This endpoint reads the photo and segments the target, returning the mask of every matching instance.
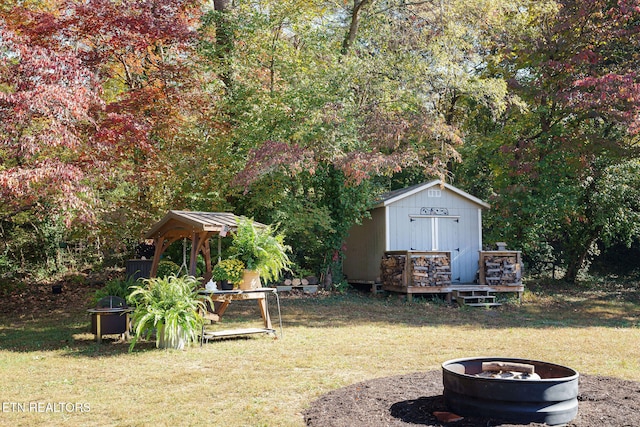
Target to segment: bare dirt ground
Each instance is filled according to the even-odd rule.
[[[0,314],[8,315],[17,321],[36,317],[52,315],[67,317],[82,312],[93,305],[91,299],[94,293],[104,285],[104,280],[86,280],[82,282],[76,281],[63,281],[47,284],[33,284],[15,289],[7,295],[3,296],[3,301],[0,307]],[[61,285],[60,293],[53,293],[52,285]]]
[[[467,417],[457,421],[447,423],[438,420],[434,413],[448,412],[443,396],[442,375],[441,371],[425,372],[382,378],[356,384],[328,393],[313,403],[304,415],[307,426],[314,427],[446,426],[463,427],[514,426],[518,424],[503,423],[499,419],[477,418]],[[640,382],[629,381],[613,378],[582,375],[579,380],[579,405],[577,417],[566,426],[574,427],[640,427]],[[542,424],[530,423],[529,426],[542,426]]]

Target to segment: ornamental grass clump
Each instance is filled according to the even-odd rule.
[[[209,298],[196,292],[200,282],[194,276],[183,276],[179,277],[173,275],[164,277],[158,277],[144,280],[142,286],[133,286],[133,292],[128,296],[128,301],[136,307],[132,315],[132,321],[134,329],[134,337],[130,346],[130,352],[141,337],[148,339],[155,333],[156,347],[161,348],[172,348],[183,349],[185,345],[195,342],[202,327],[203,319],[200,313],[206,310],[205,302]]]

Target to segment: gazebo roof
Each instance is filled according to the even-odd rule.
[[[239,217],[231,213],[225,212],[201,212],[170,210],[163,218],[152,227],[150,231],[146,233],[145,238],[152,238],[163,237],[172,238],[189,237],[195,232],[207,232],[218,233],[224,230],[235,230],[237,227],[237,220]]]

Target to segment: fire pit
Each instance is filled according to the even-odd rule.
[[[515,423],[546,423],[550,425],[565,424],[576,417],[578,409],[578,373],[570,368],[546,362],[523,359],[492,357],[452,359],[442,364],[445,402],[450,409],[459,415],[489,417]]]
[[[125,299],[115,296],[108,296],[101,299],[95,308],[87,310],[92,316],[92,332],[100,343],[102,339],[102,335],[109,335],[113,334],[124,335],[128,334],[129,320],[129,313],[133,310],[126,305]]]

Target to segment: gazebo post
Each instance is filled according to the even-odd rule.
[[[204,275],[204,282],[207,283],[211,279],[212,275],[212,267],[211,258],[210,241],[208,237],[204,239],[203,250],[203,254],[205,261],[206,271]]]
[[[154,255],[150,272],[150,277],[152,278],[156,277],[158,268],[159,261],[163,251],[163,247],[164,237],[156,237],[154,241],[155,248]]]
[[[194,231],[192,234],[192,244],[189,268],[189,275],[195,276],[197,272],[197,256],[202,251],[205,262],[206,271],[204,277],[206,282],[211,276],[212,270],[209,243],[209,232],[201,232],[199,233]]]
[[[179,238],[173,238],[169,239],[164,236],[161,236],[154,239],[155,250],[150,273],[150,278],[156,277],[157,273],[158,266],[162,255],[170,245]]]
[[[196,275],[197,263],[197,256],[199,252],[199,234],[194,231],[192,234],[192,244],[190,258],[189,271],[189,275],[194,276]]]

